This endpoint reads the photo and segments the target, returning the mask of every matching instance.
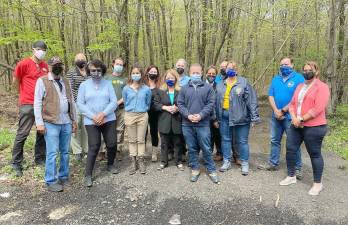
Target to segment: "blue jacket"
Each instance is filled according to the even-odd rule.
[[[185,126],[210,126],[210,120],[213,113],[215,102],[215,94],[213,88],[208,84],[202,81],[197,83],[195,86],[190,80],[187,86],[182,87],[179,93],[177,102],[179,110],[183,118],[182,125]],[[189,114],[200,114],[201,117],[201,121],[197,123],[193,123],[187,119]]]
[[[146,112],[150,109],[151,101],[152,94],[150,89],[147,85],[143,85],[136,91],[128,85],[123,88],[122,92],[122,96],[124,101],[125,111],[128,112]]]
[[[229,126],[243,125],[247,124],[251,122],[258,122],[260,121],[258,104],[257,95],[253,88],[248,82],[246,78],[238,76],[237,81],[232,88],[230,93],[229,102]],[[216,102],[216,116],[218,121],[221,122],[223,107],[222,107],[224,95],[226,90],[226,80],[217,85]]]

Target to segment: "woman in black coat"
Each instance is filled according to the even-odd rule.
[[[164,84],[162,88],[154,97],[154,103],[153,108],[160,113],[158,119],[159,124],[158,128],[159,130],[162,144],[161,155],[161,163],[158,169],[163,169],[168,166],[168,147],[172,141],[174,148],[174,150],[176,165],[180,171],[184,169],[182,162],[182,157],[184,145],[182,137],[181,122],[181,116],[178,109],[177,104],[177,98],[179,91],[179,82],[178,84],[179,77],[178,73],[173,69],[169,69],[164,75]]]

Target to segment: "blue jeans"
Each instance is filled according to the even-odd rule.
[[[215,165],[212,154],[211,147],[211,135],[209,126],[182,126],[182,129],[186,144],[187,144],[188,148],[189,159],[192,170],[199,170],[199,152],[201,148],[202,149],[204,162],[207,169],[208,173],[211,173],[216,171]]]
[[[269,163],[273,166],[278,166],[280,162],[281,143],[282,137],[284,132],[288,134],[288,131],[291,124],[291,121],[286,118],[282,120],[277,120],[274,115],[273,115],[271,119],[271,150],[269,158]],[[299,147],[299,149],[296,153],[296,169],[301,169],[302,165],[301,156],[301,150]]]
[[[238,150],[239,148],[240,156],[240,160],[243,162],[248,162],[249,160],[249,146],[248,141],[250,126],[250,122],[249,124],[233,126],[235,134],[234,136],[236,139],[236,143]]]
[[[45,177],[45,181],[48,186],[52,184],[57,183],[58,179],[63,180],[68,180],[69,176],[69,151],[70,143],[72,132],[72,124],[54,124],[45,122],[45,126],[46,130],[44,137],[46,142],[46,156]],[[57,178],[56,160],[58,152],[60,152],[60,158],[59,162],[60,162],[59,172]]]
[[[232,127],[229,126],[229,113],[227,110],[223,110],[223,111],[220,123],[219,122],[219,127],[221,139],[221,149],[224,162],[225,161],[231,161],[232,151],[231,152],[232,142]]]

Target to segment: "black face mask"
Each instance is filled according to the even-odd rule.
[[[86,65],[86,61],[82,60],[78,60],[80,61],[76,61],[75,64],[77,67],[81,69],[85,67]]]
[[[316,74],[312,71],[308,72],[304,72],[303,75],[304,79],[305,77],[305,80],[311,80],[315,75]]]
[[[177,68],[176,70],[178,73],[180,75],[184,73],[184,68]]]
[[[226,77],[227,73],[226,75],[226,69],[220,69],[220,74],[224,77]]]
[[[52,73],[57,76],[61,75],[63,71],[63,69],[62,65],[56,65],[52,66]]]
[[[159,74],[155,74],[149,73],[148,75],[149,79],[153,80],[157,79],[158,75]]]

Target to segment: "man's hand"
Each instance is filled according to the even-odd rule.
[[[72,124],[72,133],[76,133],[77,129],[77,124],[78,123],[74,122]]]
[[[172,108],[173,114],[179,111],[179,108],[175,105],[171,106]]]
[[[280,120],[284,119],[284,116],[281,110],[278,109],[274,111],[276,119]]]
[[[194,115],[196,122],[202,121],[200,120],[202,119],[200,115],[201,114],[194,114]]]
[[[188,116],[188,118],[191,122],[196,123],[197,122],[195,116],[191,114],[191,115]]]
[[[45,134],[46,130],[44,125],[37,125],[36,128],[38,133],[43,134]]]
[[[215,128],[219,128],[219,122],[217,121],[216,120],[213,124],[213,125]]]

